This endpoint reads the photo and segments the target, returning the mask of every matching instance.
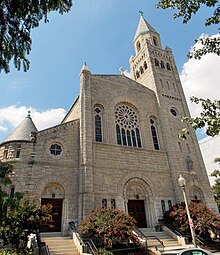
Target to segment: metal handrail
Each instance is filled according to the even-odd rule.
[[[90,239],[87,241],[82,242],[85,244],[83,245],[89,246],[89,248],[92,253],[93,254],[97,254],[98,253],[98,249],[97,248],[92,240],[93,239]]]
[[[93,254],[97,254],[98,250],[93,241],[91,240],[93,239],[89,239],[83,240],[83,239],[77,229],[74,222],[72,221],[73,222],[69,222],[70,228],[73,232],[75,232],[77,238],[81,246],[82,245],[84,247],[88,247],[92,253]]]
[[[169,223],[165,222],[165,226],[171,230],[173,232],[180,236],[191,239],[191,235],[190,234],[186,234],[181,231],[176,227]],[[203,238],[196,236],[195,237],[196,241],[203,245],[204,246],[205,244],[205,240],[204,242]]]
[[[45,245],[45,247],[46,255],[50,255],[50,252],[48,246],[49,245]]]
[[[153,235],[146,236],[137,226],[135,229],[135,232],[138,232],[141,236],[145,238],[147,244],[147,240],[148,242],[149,237],[152,238],[156,239],[158,241],[162,247],[162,248],[164,252],[164,247],[165,247],[163,243],[157,236]],[[158,248],[159,247],[155,246],[156,250],[158,250]]]

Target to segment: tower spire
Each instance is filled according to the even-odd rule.
[[[134,39],[134,41],[136,40],[139,35],[141,35],[151,32],[158,34],[156,30],[144,19],[143,15],[143,11],[139,11],[140,15],[139,23],[138,25]]]

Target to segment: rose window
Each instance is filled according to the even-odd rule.
[[[123,104],[116,106],[115,113],[116,132],[117,140],[117,144],[136,147],[142,147],[139,127],[139,123],[138,116],[136,110],[130,105]]]
[[[135,111],[131,108],[123,105],[124,106],[119,106],[117,107],[115,112],[116,122],[117,123],[126,128],[130,128],[129,129],[137,127],[137,125],[138,119]]]

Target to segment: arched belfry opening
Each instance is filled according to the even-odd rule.
[[[52,205],[51,217],[53,221],[53,225],[52,227],[47,225],[41,227],[41,231],[44,232],[61,232],[62,221],[63,201],[65,197],[65,192],[63,187],[61,184],[54,182],[50,182],[52,183],[49,183],[45,186],[41,195],[41,205],[45,205],[50,204]]]
[[[137,222],[137,227],[142,228],[148,227],[152,227],[153,223],[152,213],[153,213],[152,191],[151,190],[149,186],[145,181],[140,178],[130,178],[126,183],[124,187],[125,208],[128,213],[133,217],[134,217]]]

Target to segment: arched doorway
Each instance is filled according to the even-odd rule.
[[[152,225],[152,219],[151,214],[152,208],[150,199],[152,195],[151,193],[151,189],[150,188],[146,182],[139,178],[133,178],[128,181],[127,182],[124,187],[124,193],[127,203],[127,212],[133,217],[134,217],[137,222],[137,227],[142,228],[144,228]]]
[[[41,227],[41,232],[61,232],[62,220],[63,198],[64,200],[64,188],[58,183],[53,182],[46,185],[42,193],[41,198],[41,205],[45,205],[50,204],[52,205],[52,208],[51,217],[53,221],[53,226],[46,225]]]
[[[199,203],[200,202],[204,202],[204,196],[202,190],[200,188],[196,186],[192,186],[189,191],[190,198],[191,202],[195,202]]]

